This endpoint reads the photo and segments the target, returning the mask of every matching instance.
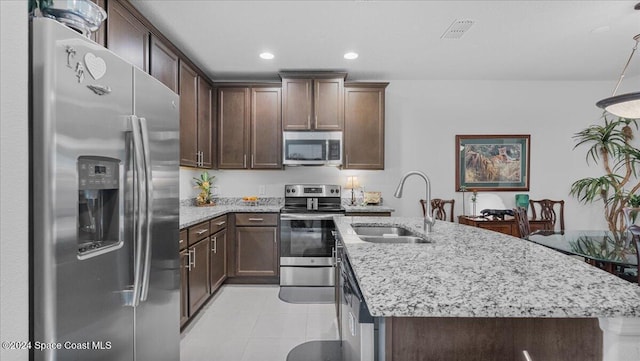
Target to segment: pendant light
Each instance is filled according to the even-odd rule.
[[[640,41],[640,33],[633,38],[636,43],[627,62],[624,67],[619,79],[613,92],[612,96],[601,100],[596,103],[597,106],[614,115],[622,118],[635,119],[640,119],[640,92],[626,93],[627,94],[615,95],[625,75],[625,73],[637,48]],[[640,3],[635,7],[637,8]]]

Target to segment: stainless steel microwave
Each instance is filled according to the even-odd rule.
[[[321,132],[317,131],[311,132],[297,132],[285,131],[283,134],[283,164],[288,166],[311,165],[317,165],[342,166],[342,141],[343,133],[340,131],[331,131]]]

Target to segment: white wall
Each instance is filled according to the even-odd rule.
[[[407,180],[403,199],[393,199],[393,191],[403,173],[415,169],[424,171],[431,179],[433,196],[456,199],[456,214],[462,211],[461,194],[455,192],[455,134],[531,134],[530,198],[565,199],[565,215],[567,229],[594,229],[606,227],[600,205],[582,205],[569,195],[570,184],[579,178],[601,174],[599,166],[585,164],[585,148],[574,149],[573,133],[600,121],[601,112],[594,105],[597,100],[610,94],[614,82],[484,81],[391,81],[386,93],[386,166],[384,171],[362,171],[309,167],[288,168],[284,171],[246,171],[212,170],[222,196],[257,195],[259,185],[266,185],[267,196],[283,196],[283,184],[288,183],[345,183],[347,175],[357,175],[367,190],[382,191],[385,204],[397,208],[396,214],[403,216],[419,216],[421,212],[417,199],[424,196],[424,185],[419,178]],[[198,192],[192,187],[191,177],[198,176],[199,171],[181,168],[181,199],[192,197]],[[514,194],[523,192],[497,192],[508,208],[515,205]]]
[[[0,5],[0,41],[2,48],[0,55],[0,130],[0,201],[2,205],[0,215],[0,341],[28,341],[28,182],[28,42],[27,1],[7,1],[1,0]],[[24,351],[12,351],[0,347],[0,360],[28,360],[28,353]]]

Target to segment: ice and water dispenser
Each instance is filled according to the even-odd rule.
[[[78,167],[78,257],[82,259],[107,252],[113,248],[119,248],[122,244],[120,237],[120,185],[119,168],[120,160],[112,158],[93,156],[80,156],[77,163]]]

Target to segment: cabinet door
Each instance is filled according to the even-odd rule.
[[[180,112],[180,165],[193,167],[197,166],[197,77],[197,73],[185,63],[181,61],[179,70]]]
[[[218,232],[211,237],[211,245],[210,249],[211,253],[210,258],[210,292],[212,293],[216,291],[224,281],[227,276],[226,251],[226,229]]]
[[[210,84],[201,77],[198,77],[198,100],[197,104],[198,112],[197,148],[201,155],[202,162],[199,167],[206,168],[212,168],[213,165],[212,160],[212,119],[211,106],[212,88]]]
[[[248,87],[219,88],[217,93],[218,99],[217,119],[218,123],[218,167],[222,169],[244,169],[248,167],[247,158],[249,138],[249,132],[250,94]]]
[[[277,227],[236,227],[236,276],[278,276],[278,270]]]
[[[110,0],[108,3],[107,32],[107,48],[111,50],[126,60],[144,71],[148,71],[149,53],[149,30],[116,0]]]
[[[250,162],[251,168],[258,169],[278,169],[282,168],[282,138],[281,115],[281,88],[252,88],[251,95],[251,157]]]
[[[602,332],[598,325],[598,320],[594,318],[523,318],[514,323],[513,337],[514,341],[514,350],[515,359],[520,358],[524,360],[523,351],[527,350],[530,356],[534,360],[559,361],[589,361],[602,360],[602,351],[603,343]]]
[[[210,238],[208,237],[189,248],[191,255],[191,265],[188,276],[189,280],[189,314],[192,315],[203,305],[209,294],[209,250]]]
[[[188,320],[189,316],[189,289],[188,285],[189,263],[189,251],[185,249],[179,253],[180,261],[180,324],[181,326]]]
[[[296,79],[282,78],[283,107],[282,122],[284,130],[307,130],[311,129],[312,106],[312,79]]]
[[[150,67],[150,74],[176,93],[178,93],[178,83],[179,59],[176,53],[155,36],[151,35]]]
[[[345,87],[345,116],[344,147],[345,151],[344,168],[349,169],[384,169],[384,114],[385,110],[384,85],[376,87]]]
[[[106,47],[105,40],[105,36],[107,24],[106,22],[103,22],[98,30],[97,30],[90,35],[91,40],[92,40],[101,45]],[[90,0],[94,3],[106,11],[107,11],[105,0]]]
[[[344,104],[343,97],[343,78],[336,78],[332,79],[314,79],[314,128],[317,130],[328,130],[335,131],[343,129],[344,110],[343,109]]]

